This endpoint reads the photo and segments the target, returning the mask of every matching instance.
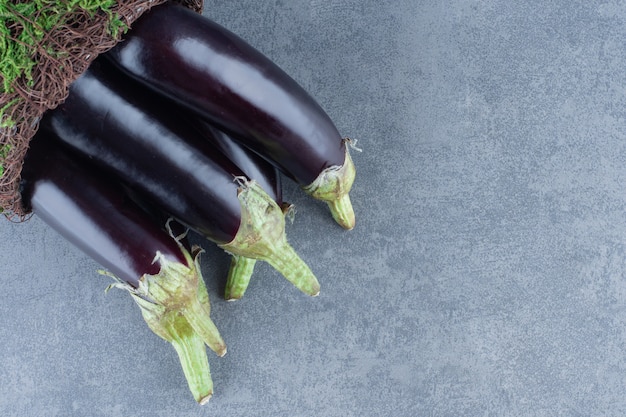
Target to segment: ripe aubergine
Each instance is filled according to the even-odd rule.
[[[22,171],[21,195],[24,205],[52,228],[103,266],[120,282],[116,285],[128,290],[139,307],[145,320],[154,333],[171,343],[177,352],[191,391],[198,403],[206,403],[212,394],[213,388],[204,343],[221,356],[226,353],[226,347],[217,329],[209,317],[210,307],[207,291],[197,261],[198,251],[189,252],[176,240],[151,221],[140,208],[126,195],[121,187],[80,157],[70,152],[48,131],[40,130],[32,141]]]
[[[196,125],[201,131],[203,138],[207,140],[242,171],[247,177],[255,180],[279,206],[286,215],[292,213],[292,206],[283,201],[281,179],[278,170],[273,165],[250,150],[237,143],[227,134],[208,123],[186,113],[184,117],[193,118],[190,122]],[[241,299],[246,291],[256,263],[255,259],[240,256],[232,254],[224,295],[227,300]]]
[[[333,122],[316,101],[295,81],[269,59],[239,37],[207,18],[175,4],[166,4],[152,9],[137,20],[121,42],[104,56],[141,82],[191,108],[227,132],[232,133],[234,138],[274,163],[287,175],[296,181],[313,197],[327,202],[336,221],[346,229],[354,228],[355,218],[348,194],[355,178],[355,169],[346,145]]]
[[[183,116],[165,99],[140,86],[102,61],[95,61],[70,87],[69,95],[63,104],[46,113],[41,123],[55,133],[64,143],[81,152],[116,176],[139,194],[183,223],[216,243],[229,253],[243,257],[263,260],[269,263],[302,291],[311,295],[318,295],[319,283],[311,271],[285,239],[285,219],[279,206],[263,189],[204,139],[192,122]]]

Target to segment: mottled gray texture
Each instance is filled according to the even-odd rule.
[[[299,207],[295,223],[287,228],[291,243],[318,275],[323,291],[314,300],[299,293],[269,268],[261,264],[244,300],[228,304],[221,297],[228,257],[207,243],[203,266],[213,305],[213,316],[230,348],[224,359],[209,355],[217,394],[205,408],[193,404],[173,350],[148,330],[129,296],[120,291],[103,294],[108,280],[95,274],[97,266],[36,219],[20,226],[5,222],[0,228],[3,288],[0,306],[0,416],[223,416],[397,416],[626,416],[626,196],[626,47],[626,2],[577,0],[487,1],[455,1],[243,0],[230,2],[208,1],[205,12],[271,57],[318,99],[344,135],[357,138],[364,152],[353,155],[359,173],[352,193],[358,227],[347,233],[333,223],[324,206],[304,197],[292,183],[285,182],[285,196]]]

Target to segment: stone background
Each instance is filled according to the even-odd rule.
[[[207,406],[197,407],[188,391],[174,351],[147,328],[131,298],[121,291],[103,292],[109,281],[95,273],[98,266],[35,218],[25,224],[4,223],[0,228],[2,294],[0,305],[0,416],[122,416],[289,416],[361,417],[380,416],[617,416],[626,415],[626,195],[623,184],[626,179],[626,1],[534,0],[519,2],[492,0],[396,1],[346,0],[241,0],[226,2],[207,0],[205,14],[234,31],[278,63],[317,99],[344,135],[357,138],[363,153],[353,153],[358,173],[352,193],[358,227],[347,233],[333,223],[324,206],[305,197],[295,185],[285,180],[285,198],[297,205],[297,217],[287,231],[291,243],[317,274],[323,289],[318,299],[302,295],[266,265],[260,265],[244,300],[228,304],[221,296],[229,258],[206,241],[203,267],[213,306],[212,316],[230,347],[224,359],[209,353],[216,394]]]

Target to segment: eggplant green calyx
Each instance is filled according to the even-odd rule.
[[[306,193],[319,200],[324,201],[328,204],[331,214],[334,220],[345,229],[350,230],[355,227],[355,214],[350,200],[349,193],[354,181],[356,174],[356,170],[348,150],[348,146],[345,146],[345,156],[344,163],[340,166],[331,166],[320,173],[314,182],[302,188]]]
[[[241,206],[241,224],[232,242],[218,245],[232,255],[264,261],[268,263],[300,290],[308,295],[315,296],[319,294],[320,286],[316,278],[312,272],[287,241],[285,233],[285,216],[280,206],[254,181],[238,178],[240,185],[238,196]],[[242,295],[248,283],[242,282],[230,284]]]
[[[232,255],[230,267],[228,273],[227,281],[225,291],[225,299],[228,301],[234,301],[242,298],[248,286],[256,264],[256,259],[249,258],[237,255]],[[280,207],[286,220],[288,220],[293,223],[295,215],[295,205],[288,203],[282,203]]]
[[[201,404],[206,403],[213,393],[213,386],[206,351],[205,344],[220,356],[226,354],[226,346],[215,325],[210,318],[210,307],[208,294],[199,268],[198,259],[201,250],[195,246],[192,250],[193,256],[181,246],[189,266],[167,259],[158,252],[154,262],[159,262],[161,269],[157,275],[145,275],[141,278],[139,287],[135,288],[126,283],[119,282],[110,286],[122,288],[128,290],[141,311],[143,318],[153,332],[173,345],[179,357],[189,388],[197,402]]]

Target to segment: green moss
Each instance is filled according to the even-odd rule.
[[[47,35],[57,28],[73,21],[78,11],[85,12],[92,17],[99,13],[105,13],[109,22],[107,29],[113,38],[117,38],[120,34],[127,30],[127,26],[120,16],[112,11],[118,0],[0,0],[0,96],[14,94],[14,83],[19,80],[27,87],[34,85],[33,72],[37,65],[42,50],[53,58],[63,57],[68,51],[59,50],[59,46]],[[0,129],[11,129],[21,122],[11,117],[12,111],[24,98],[18,95],[16,99],[2,100],[0,108]],[[3,162],[11,148],[0,146],[0,178],[4,173]]]
[[[10,116],[4,116],[10,108],[18,103],[19,99],[15,98],[15,99],[11,100],[4,105],[0,110],[0,128],[10,128],[16,125],[15,120],[11,119]]]
[[[24,77],[27,83],[32,82],[32,72],[37,63],[37,49],[43,46],[53,57],[65,52],[55,51],[53,41],[46,39],[46,34],[63,23],[70,20],[71,15],[77,10],[81,9],[92,15],[103,12],[109,15],[110,24],[109,29],[112,36],[117,36],[121,30],[125,30],[125,24],[119,17],[110,12],[117,0],[30,0],[26,2],[19,2],[11,0],[0,0],[0,74],[2,74],[2,85],[0,85],[0,94],[12,93],[12,83],[20,77]]]
[[[4,160],[6,157],[11,148],[11,146],[7,144],[1,147],[0,148],[0,160]],[[3,175],[4,171],[4,167],[0,165],[0,177]],[[1,209],[0,212],[1,214]]]

